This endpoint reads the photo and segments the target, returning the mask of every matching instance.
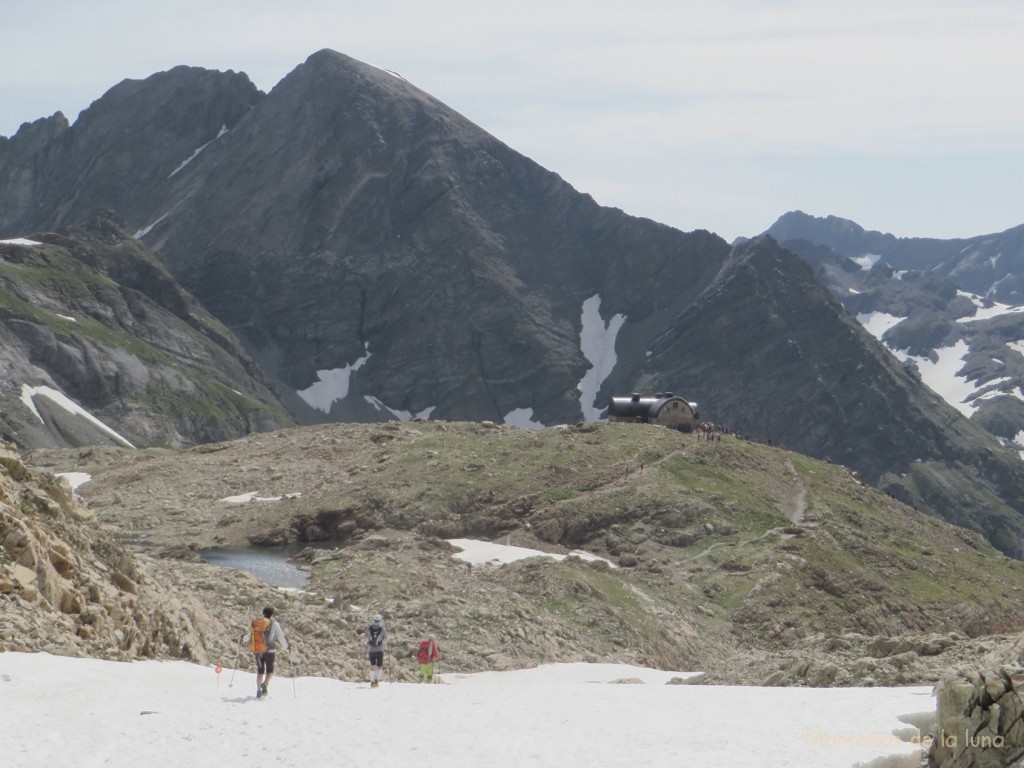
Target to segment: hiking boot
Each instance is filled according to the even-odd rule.
[[[370,687],[373,688],[375,688],[379,686],[378,681],[374,680],[375,681],[371,681]]]
[[[264,696],[268,695],[268,683],[264,682],[260,687],[263,696]]]
[[[263,689],[262,686],[258,686],[257,689],[256,695],[257,699],[261,699],[264,695]]]

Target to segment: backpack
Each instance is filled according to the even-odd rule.
[[[428,640],[424,640],[419,644],[418,658],[418,662],[422,664],[427,664],[432,662],[432,641]]]
[[[369,645],[374,648],[381,648],[383,641],[383,626],[379,625],[375,627],[371,625],[368,629]]]
[[[254,653],[264,653],[269,650],[266,638],[266,634],[270,627],[270,621],[264,617],[259,617],[252,620],[251,625],[251,633],[250,650]]]

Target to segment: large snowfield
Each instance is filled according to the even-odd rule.
[[[898,717],[935,711],[931,688],[814,689],[664,685],[675,674],[621,665],[565,664],[520,671],[459,675],[441,669],[442,684],[383,683],[377,690],[362,684],[302,676],[301,652],[281,661],[266,700],[256,700],[252,663],[246,656],[233,674],[233,658],[222,663],[222,670],[181,662],[113,662],[10,652],[0,654],[0,764],[6,768],[160,768],[171,765],[192,768],[322,768],[363,764],[379,768],[524,766],[684,768],[688,766],[846,768],[884,758],[885,768],[918,766],[920,749],[896,736],[915,739],[917,731]],[[625,678],[640,678],[644,684],[611,684]]]

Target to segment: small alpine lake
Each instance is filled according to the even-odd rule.
[[[276,547],[258,547],[215,548],[202,550],[198,553],[204,561],[216,566],[245,571],[269,585],[283,588],[304,589],[308,586],[310,577],[309,570],[287,560],[310,545],[303,544],[298,546]]]

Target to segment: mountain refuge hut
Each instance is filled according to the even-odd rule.
[[[685,432],[691,432],[699,422],[699,415],[696,405],[670,392],[645,397],[635,393],[627,397],[611,397],[608,407],[608,420],[615,422],[627,422],[656,424],[676,429]]]

